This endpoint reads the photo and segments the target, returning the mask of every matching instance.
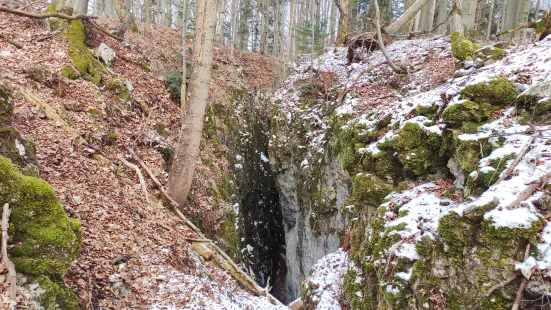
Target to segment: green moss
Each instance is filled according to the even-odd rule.
[[[464,35],[458,32],[451,34],[452,54],[458,59],[462,61],[469,60],[474,56],[474,52],[481,47],[473,43]]]
[[[463,98],[474,101],[480,104],[489,104],[497,108],[501,108],[511,104],[516,99],[519,94],[519,91],[513,83],[502,77],[497,77],[487,82],[482,82],[475,84],[467,85],[460,93]]]
[[[27,283],[36,283],[39,285],[41,294],[37,298],[37,300],[42,307],[46,310],[53,310],[57,309],[70,310],[78,310],[79,308],[78,297],[71,291],[64,286],[64,284],[55,282],[45,276],[40,276],[32,279]]]
[[[490,60],[499,60],[506,56],[506,52],[505,50],[498,47],[485,47],[475,52],[476,56],[484,61]]]
[[[520,95],[517,102],[517,107],[520,111],[522,117],[520,121],[521,123],[526,124],[531,121],[533,122],[551,124],[551,99],[542,98],[538,96],[532,95]]]
[[[473,122],[478,123],[486,121],[490,119],[492,111],[492,107],[486,103],[479,103],[471,101],[463,101],[463,102],[449,106],[442,114],[442,118],[445,124],[450,127],[455,128],[460,127],[464,123],[469,122]]]
[[[22,175],[16,172],[8,159],[0,156],[0,201],[9,202],[12,209],[12,215],[10,221],[10,235],[13,236],[12,245],[9,252],[18,272],[34,275],[48,274],[55,275],[64,275],[68,270],[73,260],[78,257],[80,246],[80,232],[73,230],[79,227],[74,221],[70,221],[50,185],[41,179]]]
[[[102,142],[107,145],[112,145],[116,142],[118,138],[118,134],[117,133],[113,131],[109,131],[109,132],[105,134],[102,138]]]
[[[469,175],[467,180],[466,187],[466,195],[473,195],[477,196],[481,194],[492,185],[499,179],[501,173],[505,170],[507,162],[515,157],[514,155],[509,155],[502,158],[493,159],[489,161],[488,167],[484,169],[478,169],[476,174]]]
[[[489,155],[493,148],[487,139],[482,139],[477,141],[461,140],[456,137],[454,141],[455,145],[455,151],[453,156],[459,163],[464,172],[469,173],[476,170],[478,166],[480,159]]]
[[[442,154],[446,157],[442,158],[439,151],[442,145],[442,137],[436,134],[427,133],[416,123],[411,122],[405,124],[401,129],[398,137],[392,140],[393,146],[398,152],[398,158],[403,165],[405,170],[418,176],[429,173],[433,173],[445,166],[446,158],[449,154]]]
[[[453,211],[440,219],[438,227],[438,233],[444,241],[447,247],[447,251],[452,257],[461,258],[463,254],[463,248],[467,246],[471,240],[471,237],[473,233],[473,227],[469,221],[465,218]]]
[[[153,129],[161,136],[164,138],[167,138],[168,136],[168,126],[165,124],[161,122],[158,122],[153,125]]]
[[[104,118],[104,116],[100,110],[93,108],[92,108],[88,110],[88,113],[93,116],[103,120]]]
[[[434,119],[435,116],[438,109],[438,106],[434,105],[427,106],[423,105],[418,105],[416,109],[417,114],[423,116],[424,116],[430,119]]]
[[[72,67],[65,67],[62,71],[63,76],[74,79],[75,78],[80,77],[86,80],[92,81],[94,84],[99,86],[101,82],[103,69],[101,65],[88,48],[85,43],[86,39],[86,30],[81,21],[79,20],[68,21],[65,27],[63,33],[68,42],[69,46],[68,54],[72,60]]]
[[[132,107],[133,100],[131,95],[126,86],[125,80],[121,78],[113,78],[107,83],[106,88],[115,96],[115,100],[119,103],[127,107]]]
[[[141,68],[146,72],[151,72],[150,63],[148,59],[144,57],[139,57],[138,59],[138,63]]]
[[[356,200],[363,202],[367,204],[376,206],[380,204],[385,196],[392,190],[392,185],[386,184],[388,183],[376,176],[368,174],[359,174],[355,176],[353,183],[353,195]]]
[[[11,96],[11,87],[4,81],[0,80],[0,123],[10,123],[13,115],[13,104]]]

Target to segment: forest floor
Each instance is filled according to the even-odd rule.
[[[128,109],[117,103],[113,95],[105,89],[83,80],[70,80],[60,76],[60,70],[71,63],[65,39],[60,35],[45,39],[50,34],[42,22],[0,13],[0,33],[24,45],[20,49],[0,39],[0,76],[12,85],[15,106],[14,125],[24,136],[36,142],[40,176],[52,185],[69,215],[81,221],[84,238],[80,256],[63,281],[79,295],[81,309],[171,309],[175,307],[200,308],[216,307],[234,309],[275,307],[265,298],[255,297],[239,287],[232,277],[213,262],[202,260],[185,237],[197,237],[183,222],[159,203],[160,192],[146,175],[147,190],[153,202],[147,203],[135,171],[122,164],[118,157],[133,161],[126,147],[135,151],[162,183],[166,184],[167,175],[159,148],[174,146],[178,135],[180,120],[180,105],[170,98],[162,74],[168,71],[179,71],[182,66],[180,49],[181,37],[178,30],[160,26],[151,26],[144,32],[126,32],[124,44],[95,31],[90,38],[93,51],[103,42],[116,51],[116,58],[112,68],[116,75],[130,81],[134,88],[132,95],[134,102],[145,102],[150,112],[149,117],[139,109]],[[215,48],[215,61],[210,98],[224,99],[231,90],[255,87],[270,88],[276,84],[276,59],[246,52],[232,60],[227,49]],[[58,122],[50,120],[17,91],[20,87],[30,88],[58,113],[88,144],[81,144]],[[196,182],[187,214],[205,211],[210,198],[200,182]],[[198,161],[198,177],[207,180],[219,177],[202,163],[203,154]],[[38,67],[51,74],[46,81],[36,82],[33,73]],[[99,19],[99,24],[109,29],[117,28],[118,22]],[[154,128],[158,124],[166,124],[168,134],[160,135]],[[151,72],[144,70],[139,64],[142,58],[149,60]],[[222,171],[227,163],[222,157],[214,161]]]

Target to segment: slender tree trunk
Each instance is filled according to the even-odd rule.
[[[269,13],[268,0],[263,0],[262,3],[262,20],[260,38],[260,47],[259,49],[261,53],[266,54],[267,54],[267,39],[268,33]]]
[[[400,30],[403,35],[407,35],[413,30],[414,22],[414,18],[411,18],[404,26],[401,30]],[[404,2],[404,6],[405,10],[404,12],[408,10],[413,4],[415,0],[406,0]]]
[[[537,0],[536,4],[535,9],[533,20],[534,21],[538,21],[539,19],[539,13],[541,5],[541,0]]]
[[[491,35],[491,29],[494,17],[493,14],[494,14],[495,0],[491,0],[490,8],[488,19],[488,21],[486,33],[486,39],[489,40]]]
[[[223,39],[224,19],[225,13],[226,1],[224,0],[219,0],[218,7],[218,15],[216,33],[216,42],[221,45],[223,45]]]
[[[280,33],[281,35],[280,28],[280,0],[276,0],[275,15],[274,29],[273,36],[272,51],[272,55],[279,57],[280,41]]]
[[[456,32],[463,33],[464,33],[464,27],[462,22],[461,9],[461,0],[453,0],[451,8],[451,15],[449,19],[449,24],[450,34],[452,34]]]
[[[481,25],[482,16],[483,16],[485,9],[485,0],[477,0],[477,5],[475,17],[475,24],[473,28],[473,31],[478,32],[479,29]]]
[[[146,24],[147,25],[151,24],[151,0],[144,0],[144,20]]]
[[[507,30],[515,28],[517,20],[518,12],[519,5],[521,4],[521,0],[507,0],[504,5],[503,14],[501,22],[501,31]],[[508,34],[502,36],[501,39],[510,40],[514,37],[512,33]]]
[[[448,30],[444,22],[448,16],[448,0],[439,0],[438,2],[437,15],[437,19],[436,24],[442,24],[438,27],[434,30],[438,33],[444,33]]]
[[[516,27],[520,25],[528,22],[530,9],[531,7],[531,1],[529,0],[522,0],[519,5],[517,18]],[[515,32],[515,36],[513,37],[517,40],[516,41],[520,43],[524,42],[524,41],[526,34],[526,29],[523,29],[525,30]]]
[[[231,12],[231,37],[230,54],[233,60],[234,54],[234,47],[236,46],[237,28],[237,18],[238,14],[237,9],[239,0],[230,0],[232,1]]]
[[[199,154],[205,112],[210,85],[211,74],[213,58],[213,50],[216,21],[217,0],[199,0],[197,3],[195,29],[195,34],[193,50],[193,59],[192,74],[193,78],[190,83],[190,92],[189,104],[185,115],[168,182],[170,196],[178,203],[183,206],[186,202],[191,189],[197,158]]]
[[[291,62],[294,56],[293,53],[294,41],[295,27],[296,11],[296,7],[297,3],[296,0],[291,0],[290,5],[290,17],[289,28],[287,52],[287,60]]]
[[[385,29],[388,34],[393,35],[397,33],[400,29],[404,27],[405,24],[413,18],[422,7],[426,4],[428,0],[418,0],[408,9],[394,22]]]
[[[182,74],[181,95],[180,93],[181,101],[181,117],[182,125],[184,125],[185,113],[186,109],[187,91],[186,85],[187,79],[187,40],[188,14],[188,6],[189,0],[183,0],[182,15],[182,60]]]
[[[329,2],[330,8],[330,16],[329,20],[330,24],[329,31],[330,31],[329,38],[330,42],[334,42],[335,41],[336,15],[336,7],[333,1],[330,0]]]

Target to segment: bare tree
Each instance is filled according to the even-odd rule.
[[[195,35],[193,47],[193,55],[192,74],[193,78],[190,82],[189,102],[186,106],[186,110],[174,159],[168,181],[169,193],[177,203],[184,206],[190,191],[196,165],[196,161],[199,154],[205,112],[210,85],[211,74],[213,59],[213,50],[216,22],[216,16],[217,0],[199,0],[197,3],[195,23]]]
[[[387,27],[386,26],[385,30],[388,34],[393,35],[399,32],[417,13],[427,2],[429,0],[417,0],[414,4],[403,13],[397,20]]]
[[[461,16],[461,0],[453,0],[450,13],[449,24],[450,33],[452,34],[456,32],[463,33],[464,29]]]

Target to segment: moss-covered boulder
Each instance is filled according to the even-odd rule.
[[[63,283],[54,281],[46,276],[39,276],[35,277],[24,278],[25,286],[29,288],[33,288],[37,285],[39,286],[34,289],[30,289],[32,298],[46,310],[56,310],[60,309],[65,310],[75,310],[79,309],[78,298],[75,293],[66,288]]]
[[[390,185],[384,180],[376,176],[364,173],[356,175],[353,182],[353,196],[357,201],[367,203],[365,204],[376,206],[380,204],[385,196],[392,190],[392,185]]]
[[[30,275],[65,275],[74,260],[78,257],[82,238],[80,230],[80,223],[76,220],[70,219],[66,214],[52,187],[45,181],[37,178],[23,175],[16,171],[9,159],[0,156],[0,201],[9,203],[12,210],[9,232],[12,237],[9,253],[18,271]]]
[[[13,103],[11,97],[11,87],[7,83],[0,79],[0,124],[7,124],[11,123],[11,121],[13,114]]]
[[[479,103],[472,101],[468,100],[449,106],[442,114],[442,119],[447,126],[454,128],[459,127],[464,124],[462,123],[469,122],[479,123],[485,121],[491,118],[492,109],[491,105],[487,103]]]
[[[64,36],[67,40],[69,47],[68,54],[72,60],[72,64],[63,68],[61,73],[65,78],[74,79],[82,78],[90,81],[99,86],[101,82],[103,69],[101,63],[94,57],[92,53],[86,45],[86,29],[80,20],[72,20],[74,21],[65,22],[63,33]]]
[[[498,108],[504,107],[512,103],[520,93],[518,88],[510,81],[502,77],[495,77],[489,81],[468,85],[460,92],[462,98],[474,101],[480,104],[485,103],[489,104]]]
[[[451,35],[452,52],[454,57],[462,61],[470,60],[474,57],[474,52],[481,47],[472,42],[464,35],[458,32]]]
[[[132,107],[132,98],[131,94],[126,85],[126,81],[121,78],[113,78],[107,82],[106,87],[115,97],[115,100],[119,103],[127,107]]]
[[[493,46],[495,47],[485,47],[476,51],[475,54],[476,57],[484,61],[493,60],[497,61],[501,59],[506,56],[507,52],[503,49],[498,47]]]

